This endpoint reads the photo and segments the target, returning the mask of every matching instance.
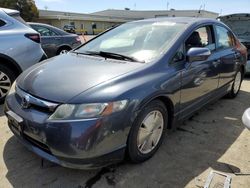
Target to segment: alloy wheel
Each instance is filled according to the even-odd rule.
[[[68,53],[68,50],[64,50],[66,49],[62,50],[61,49],[60,54],[64,54]]]
[[[5,97],[8,93],[11,87],[11,81],[9,77],[4,72],[0,71],[0,98],[1,98]]]

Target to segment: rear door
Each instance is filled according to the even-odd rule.
[[[32,28],[36,30],[36,31],[40,33],[41,37],[41,41],[42,47],[47,55],[48,57],[52,57],[56,55],[58,47],[61,43],[62,38],[61,37],[60,35],[48,28],[44,26],[38,25],[32,25]]]
[[[233,80],[236,73],[237,67],[238,62],[239,64],[240,53],[236,51],[235,47],[234,49],[235,43],[235,39],[232,33],[225,27],[221,25],[216,25],[214,26],[216,37],[216,53],[221,56],[220,60],[220,64],[218,65],[219,77],[219,87],[221,87],[227,84]]]

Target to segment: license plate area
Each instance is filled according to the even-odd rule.
[[[8,120],[10,128],[17,134],[20,135],[22,135],[23,131],[23,118],[18,115],[12,111],[7,111],[6,113]]]

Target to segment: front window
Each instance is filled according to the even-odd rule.
[[[159,56],[169,48],[171,43],[177,36],[181,32],[186,28],[186,24],[182,23],[166,22],[135,22],[131,23],[124,24],[102,35],[86,44],[80,48],[75,51],[80,53],[89,52],[107,52],[119,54],[126,56],[132,57],[140,61],[148,62]]]
[[[212,26],[203,26],[205,27],[201,27],[194,31],[186,41],[185,45],[186,47],[186,51],[193,47],[203,47],[207,48],[212,51],[215,50],[215,40],[213,31]]]

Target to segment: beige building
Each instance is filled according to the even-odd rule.
[[[111,9],[89,14],[77,13],[66,12],[46,10],[39,10],[39,21],[43,23],[47,23],[62,29],[66,25],[75,25],[77,33],[82,33],[93,34],[97,34],[115,25],[131,21],[159,17],[198,17],[217,18],[218,14],[213,12],[202,10],[175,10],[163,11],[165,10],[157,11],[147,11],[125,10],[116,10]],[[97,26],[93,29],[93,25]]]

